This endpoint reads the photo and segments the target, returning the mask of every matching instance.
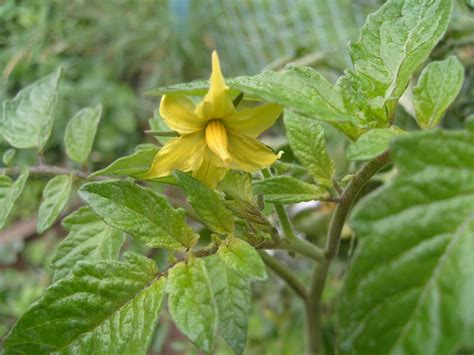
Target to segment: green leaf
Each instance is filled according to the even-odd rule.
[[[51,267],[54,271],[54,281],[67,276],[72,273],[73,267],[80,261],[87,261],[94,262],[102,260],[116,260],[124,240],[124,234],[121,232],[107,225],[95,214],[87,207],[83,207],[66,217],[62,222],[63,227],[70,232],[65,239],[61,242],[51,260]]]
[[[238,272],[243,275],[259,280],[265,280],[267,277],[266,268],[258,252],[248,243],[240,239],[233,237],[229,237],[219,247],[217,254],[226,265],[231,269]]]
[[[188,174],[178,171],[177,170],[174,174],[188,201],[194,209],[202,221],[212,230],[217,233],[228,234],[232,233],[234,226],[234,221],[233,216],[230,211],[226,208],[222,199],[218,196],[216,192],[210,189],[199,181],[195,179]]]
[[[433,62],[426,66],[421,75],[416,86],[413,90],[413,95],[416,119],[420,127],[425,128],[431,128],[437,125],[449,106],[455,99],[461,90],[464,79],[464,70],[463,66],[455,56],[451,56],[444,60]]]
[[[263,194],[265,201],[270,203],[287,204],[325,199],[329,198],[330,196],[326,189],[321,187],[310,184],[289,176],[276,176],[266,179],[254,181],[253,185],[255,194]]]
[[[474,242],[474,183],[474,135],[466,131],[432,131],[408,135],[398,138],[393,144],[391,152],[399,174],[390,184],[365,198],[356,208],[351,224],[360,240],[357,251],[346,279],[340,306],[341,348],[343,353],[358,354],[452,354],[471,338],[474,331],[472,293],[474,286]]]
[[[211,352],[215,345],[215,337],[218,320],[218,310],[213,296],[208,274],[203,260],[196,257],[185,262],[181,262],[177,264],[169,270],[167,290],[169,294],[168,305],[169,311],[177,327],[201,349],[207,352]]]
[[[3,106],[3,121],[1,125],[4,138],[12,147],[23,149],[30,148],[36,148],[41,151],[50,136],[54,120],[54,115],[57,102],[58,92],[57,93],[58,84],[62,69],[58,69],[57,71],[41,79],[20,91],[14,99],[4,101]]]
[[[2,159],[3,163],[7,166],[9,166],[13,159],[15,155],[16,151],[15,149],[9,149],[5,151],[2,157]]]
[[[89,176],[94,177],[106,175],[121,175],[130,176],[138,178],[142,177],[149,170],[154,158],[156,154],[159,150],[159,147],[151,147],[153,148],[138,149],[135,153],[118,159],[111,164],[105,168],[95,172]]]
[[[39,208],[37,223],[37,232],[42,233],[52,225],[59,215],[67,203],[69,198],[73,180],[73,175],[62,175],[60,176],[56,176],[47,183],[43,191],[42,201]]]
[[[290,110],[285,110],[284,118],[287,134],[291,148],[297,158],[314,178],[316,182],[324,186],[329,187],[333,185],[332,179],[335,171],[334,163],[327,153],[323,127],[315,120],[298,114]]]
[[[110,181],[88,183],[82,186],[79,191],[80,196],[91,208],[97,214],[109,225],[130,234],[140,242],[152,248],[165,248],[173,250],[180,250],[192,247],[199,238],[186,223],[184,213],[171,207],[167,199],[148,188],[142,187],[128,181],[112,180]]]
[[[350,45],[350,52],[354,68],[346,71],[345,75],[341,77],[337,84],[343,96],[346,109],[371,128],[387,128],[393,120],[398,100],[405,90],[411,78],[428,56],[445,32],[450,18],[451,10],[451,0],[389,0],[378,11],[368,16],[366,22],[363,27],[358,41]]]
[[[349,160],[369,160],[381,154],[386,150],[387,150],[392,139],[406,133],[406,132],[394,126],[390,128],[373,129],[359,137],[357,141],[351,144],[346,152],[346,158]]]
[[[81,110],[74,115],[68,123],[66,127],[65,138],[64,136],[67,155],[73,160],[83,165],[87,160],[90,154],[96,133],[102,111],[102,106],[99,105],[94,108],[89,107]]]
[[[215,255],[204,258],[211,282],[214,295],[218,307],[219,315],[219,331],[235,353],[242,354],[246,344],[248,324],[251,308],[251,292],[249,280],[245,277],[229,268]]]
[[[23,190],[29,175],[29,171],[27,167],[22,167],[21,172],[19,176],[14,183],[8,176],[0,175],[0,229],[4,227],[7,219],[14,205],[14,204],[21,194]]]
[[[51,353],[72,354],[146,354],[154,329],[163,298],[166,279],[160,278],[154,262],[143,257],[129,255],[126,262],[108,261],[100,261],[93,263],[81,263],[76,267],[72,276],[63,279],[47,288],[44,294],[18,321],[4,343],[7,352],[35,354]]]
[[[253,197],[252,186],[252,178],[250,174],[238,171],[229,170],[226,174],[223,180],[219,181],[218,188],[223,191],[228,198],[235,200],[252,201]]]

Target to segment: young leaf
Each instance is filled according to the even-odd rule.
[[[267,277],[266,268],[258,252],[249,244],[243,240],[233,237],[229,237],[219,247],[217,254],[226,265],[227,267],[244,275],[258,280],[265,280]]]
[[[72,185],[73,177],[70,175],[61,175],[53,178],[47,183],[43,191],[43,199],[39,208],[37,223],[37,232],[42,233],[52,225],[59,215],[65,206],[69,198]]]
[[[201,349],[207,352],[211,352],[215,345],[215,336],[218,320],[218,313],[217,306],[213,297],[210,281],[203,260],[195,258],[185,262],[181,262],[177,264],[169,270],[167,290],[169,294],[168,305],[171,316],[179,329],[197,345]]]
[[[406,132],[394,126],[390,128],[385,128],[373,129],[364,134],[355,142],[351,144],[346,152],[346,156],[348,160],[369,160],[381,154],[388,149],[390,141],[394,138],[403,134]]]
[[[310,184],[289,176],[277,176],[266,179],[254,181],[253,185],[255,194],[263,194],[266,202],[283,204],[287,204],[324,199],[328,198],[330,196],[326,189]]]
[[[94,262],[102,260],[116,260],[124,240],[124,234],[121,232],[107,225],[95,214],[87,207],[83,207],[66,217],[62,222],[63,227],[70,232],[65,239],[61,242],[51,260],[51,267],[54,271],[54,281],[67,276],[72,273],[73,267],[80,261],[87,261]]]
[[[153,147],[138,150],[132,154],[118,159],[111,164],[105,168],[95,172],[89,176],[94,177],[105,175],[122,175],[134,177],[139,178],[145,174],[149,170],[152,163],[153,159],[158,151],[159,151],[159,147]]]
[[[75,269],[73,274],[48,287],[43,295],[18,321],[6,339],[4,345],[7,352],[36,354],[49,353],[87,354],[91,353],[104,354],[145,354],[153,333],[163,298],[165,283],[165,279],[159,276],[153,261],[137,256],[128,256],[127,262],[103,261],[93,263],[80,263]]]
[[[250,174],[242,172],[229,170],[222,181],[218,184],[218,188],[224,192],[226,196],[233,200],[237,200],[252,201],[253,196],[252,187],[252,178]]]
[[[198,237],[186,223],[184,213],[171,207],[167,199],[148,188],[141,187],[128,181],[113,180],[109,181],[88,183],[82,186],[79,191],[80,196],[91,208],[97,214],[109,225],[130,234],[140,242],[152,248],[165,248],[173,250],[179,250],[188,248],[194,245]]]
[[[9,166],[13,159],[15,155],[16,151],[15,149],[9,149],[5,151],[2,157],[2,159],[3,163],[7,166]]]
[[[355,69],[346,71],[345,75],[341,77],[337,84],[343,96],[346,109],[360,120],[365,122],[371,127],[387,128],[394,117],[397,102],[405,90],[412,76],[428,56],[445,32],[450,18],[452,4],[452,0],[389,0],[376,12],[368,16],[357,42],[350,45],[350,52],[353,63]]]
[[[10,213],[14,205],[14,204],[21,194],[23,190],[29,175],[29,171],[27,167],[22,167],[20,175],[14,183],[9,177],[0,174],[0,229],[3,228]]]
[[[285,110],[284,117],[285,124],[290,145],[296,157],[310,173],[313,176],[317,183],[328,187],[333,185],[332,180],[334,173],[334,163],[327,153],[326,149],[324,131],[321,125],[314,119],[300,115],[290,110]]]
[[[433,62],[426,66],[423,71],[413,92],[414,103],[416,115],[416,119],[420,127],[425,128],[432,128],[438,124],[448,107],[454,100],[460,91],[464,80],[464,70],[463,66],[455,56],[451,56],[444,60]]]
[[[474,324],[472,320],[472,291],[474,287],[474,245],[473,241],[474,229],[474,159],[474,135],[468,132],[458,131],[451,132],[434,131],[407,135],[396,140],[391,150],[394,161],[399,170],[399,176],[384,188],[364,199],[356,209],[351,223],[360,241],[345,284],[340,306],[341,348],[343,353],[380,354],[450,354],[472,339]]]
[[[189,202],[203,222],[212,230],[217,233],[228,234],[232,233],[234,226],[234,221],[233,216],[230,211],[226,208],[222,199],[213,191],[199,181],[187,174],[176,170],[174,174],[186,197]]]
[[[219,330],[223,337],[236,354],[242,354],[246,344],[248,323],[251,307],[251,292],[249,280],[244,276],[230,269],[215,255],[204,258],[211,282],[219,313]]]
[[[91,151],[102,111],[101,105],[99,105],[94,108],[89,107],[83,109],[76,113],[66,126],[65,138],[66,153],[71,159],[83,165],[87,160]]]
[[[3,106],[3,113],[2,132],[5,139],[12,147],[23,149],[36,148],[41,151],[50,135],[54,120],[54,114],[56,106],[58,93],[57,89],[61,71],[59,68],[57,71],[41,79],[20,91],[14,99],[4,101]]]

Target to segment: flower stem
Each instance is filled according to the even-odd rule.
[[[307,300],[306,302],[307,332],[308,353],[312,355],[317,354],[321,354],[321,300],[324,287],[330,265],[338,250],[342,230],[351,207],[358,194],[374,174],[378,171],[390,161],[390,154],[386,152],[372,160],[355,174],[343,192],[339,203],[336,208],[331,220],[324,252],[324,259],[321,263],[315,264]]]
[[[47,176],[68,175],[72,174],[74,176],[83,179],[89,179],[87,172],[66,168],[48,165],[39,165],[35,166],[29,167],[30,174],[35,175]],[[16,175],[20,173],[20,167],[11,167],[7,168],[0,168],[0,175],[5,174],[11,174]],[[107,179],[107,177],[96,177],[91,180],[103,180]]]

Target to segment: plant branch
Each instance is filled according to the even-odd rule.
[[[281,249],[298,254],[309,257],[315,261],[320,262],[325,259],[324,250],[309,242],[305,240],[301,239],[295,237],[295,239],[283,238],[285,239],[280,239],[273,245],[266,245],[265,248],[268,249]]]
[[[359,193],[373,175],[390,161],[390,156],[387,151],[381,155],[373,159],[355,174],[341,195],[340,202],[337,206],[331,220],[324,252],[324,258],[323,262],[316,264],[314,268],[306,305],[307,321],[307,338],[310,354],[321,354],[321,299],[330,264],[337,253],[341,234],[343,227],[352,205]]]
[[[287,267],[281,263],[276,259],[264,251],[259,251],[259,255],[260,254],[263,260],[268,267],[283,280],[284,280],[291,289],[301,298],[305,301],[307,297],[307,291],[303,285]]]
[[[87,172],[71,169],[48,165],[39,165],[35,166],[29,167],[30,174],[35,175],[51,176],[64,175],[68,175],[72,174],[76,177],[83,179],[89,179]],[[12,167],[8,168],[0,168],[0,174],[11,174],[16,175],[20,173],[20,167]],[[96,177],[95,180],[102,180],[107,179],[106,177]]]

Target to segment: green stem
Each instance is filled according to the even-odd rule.
[[[390,156],[388,152],[385,153],[372,160],[354,175],[350,182],[344,190],[337,206],[331,220],[324,252],[324,260],[320,263],[316,264],[314,268],[306,305],[307,326],[306,324],[307,333],[308,353],[312,355],[321,353],[321,300],[324,287],[330,265],[338,250],[342,230],[350,209],[358,194],[374,174],[378,171],[390,161]]]
[[[66,168],[48,165],[39,165],[35,166],[29,167],[30,174],[35,175],[47,176],[68,175],[72,174],[74,176],[83,179],[90,179],[87,172]],[[9,174],[16,175],[20,173],[20,167],[11,167],[9,168],[4,168],[0,169],[0,175],[5,174]],[[106,177],[96,177],[91,180],[102,180],[107,179]]]
[[[288,268],[266,252],[264,251],[259,251],[260,255],[267,266],[275,272],[279,277],[285,281],[290,288],[294,290],[297,295],[305,301],[307,297],[307,291],[303,285]]]
[[[302,255],[306,256],[318,262],[323,261],[324,259],[324,251],[320,248],[313,244],[305,240],[297,238],[295,239],[290,239],[286,238],[280,240],[278,244],[276,244],[275,249],[282,249]]]
[[[150,130],[146,130],[145,133],[150,134],[157,136],[172,137],[177,137],[178,135],[179,134],[173,131],[162,131]]]

